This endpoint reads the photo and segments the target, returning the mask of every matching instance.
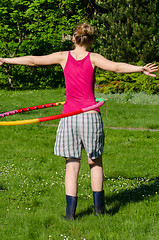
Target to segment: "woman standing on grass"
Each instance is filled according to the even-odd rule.
[[[73,42],[75,46],[74,50],[70,51],[58,52],[49,55],[41,56],[29,56],[14,58],[0,58],[0,65],[5,64],[15,64],[32,66],[60,64],[62,67],[64,72],[66,87],[66,101],[63,108],[63,113],[72,112],[72,111],[87,107],[95,104],[94,87],[95,82],[94,71],[95,67],[98,67],[107,71],[112,71],[118,73],[129,73],[140,72],[152,77],[157,75],[151,74],[159,69],[155,64],[148,64],[143,67],[122,63],[113,62],[96,53],[87,52],[87,48],[93,43],[93,37],[94,31],[93,27],[86,23],[78,25],[73,35]],[[103,177],[102,156],[104,144],[104,130],[99,108],[85,113],[81,113],[81,114],[61,119],[57,132],[56,142],[54,149],[55,155],[63,156],[66,160],[65,189],[67,206],[66,209],[66,218],[70,219],[74,219],[76,210],[77,200],[78,176],[80,168],[81,150],[85,148],[88,158],[88,163],[90,167],[91,175],[91,185],[93,193],[95,215],[102,214],[104,213],[104,202]]]

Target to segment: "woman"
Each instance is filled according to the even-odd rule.
[[[118,73],[127,73],[140,72],[149,76],[156,77],[153,73],[158,70],[158,67],[153,64],[148,64],[143,67],[122,63],[113,62],[96,53],[87,52],[87,48],[93,43],[93,37],[94,31],[93,27],[86,23],[78,25],[73,35],[73,42],[75,46],[74,50],[70,51],[58,52],[49,55],[41,56],[29,56],[14,58],[0,58],[0,65],[5,64],[16,64],[33,66],[42,65],[60,64],[64,72],[66,87],[66,102],[63,108],[63,113],[65,113],[80,109],[95,104],[94,89],[95,80],[94,73],[95,66],[108,71],[112,71]],[[76,210],[77,200],[78,176],[80,168],[81,150],[85,148],[88,158],[88,163],[90,167],[91,175],[91,185],[93,193],[95,215],[102,214],[104,213],[104,202],[103,179],[102,157],[104,142],[104,133],[102,121],[99,108],[95,110],[62,119],[59,124],[54,151],[56,155],[63,156],[66,160],[65,189],[67,206],[66,209],[66,218],[70,219],[74,219]]]

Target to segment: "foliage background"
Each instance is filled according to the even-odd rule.
[[[106,1],[84,0],[32,0],[28,1],[24,0],[5,0],[0,2],[0,45],[1,57],[15,57],[27,55],[42,55],[49,54],[53,52],[67,50],[72,48],[71,36],[75,27],[78,23],[86,21],[95,27],[95,39],[94,44],[91,50],[97,52],[114,61],[123,61],[140,65],[149,62],[159,61],[159,1],[137,0],[110,0]],[[31,67],[12,65],[4,65],[0,70],[0,89],[39,89],[54,88],[60,86],[64,86],[64,81],[62,69],[59,66]],[[97,70],[97,85],[102,85],[97,90],[105,92],[145,91],[149,93],[158,93],[158,79],[144,78],[138,75],[118,75]]]

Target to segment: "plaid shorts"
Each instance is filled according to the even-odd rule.
[[[58,127],[55,145],[54,150],[54,154],[60,156],[64,157],[81,159],[81,153],[83,148],[84,148],[86,152],[88,157],[92,159],[95,159],[102,155],[104,146],[104,131],[102,119],[100,114],[98,113],[83,113],[76,115],[72,116],[61,119]]]

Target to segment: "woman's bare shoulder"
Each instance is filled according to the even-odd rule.
[[[64,58],[68,55],[68,51],[59,51],[61,52],[57,52],[50,54],[53,56],[55,56],[59,58]]]
[[[91,56],[93,60],[94,59],[104,58],[102,55],[97,53],[91,52]]]
[[[91,62],[94,67],[97,66],[98,66],[98,64],[100,61],[105,59],[103,56],[97,53],[95,53],[91,52],[90,56]]]

